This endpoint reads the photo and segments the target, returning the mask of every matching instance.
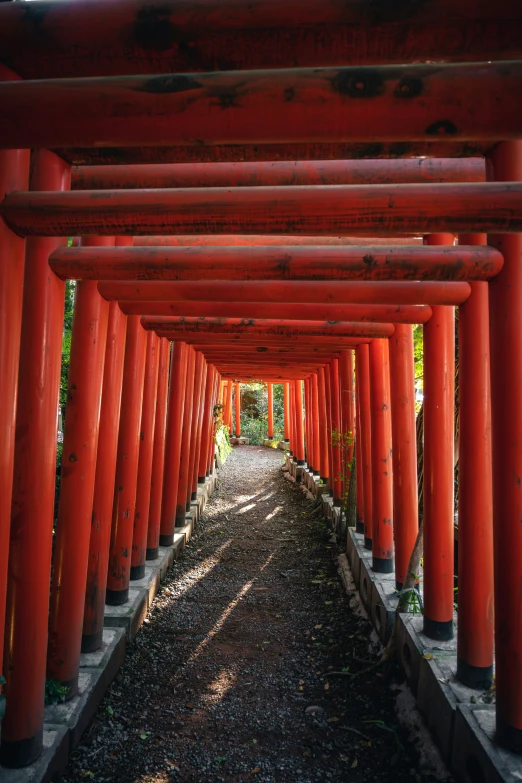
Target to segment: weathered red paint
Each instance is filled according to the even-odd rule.
[[[54,544],[53,571],[50,602],[47,676],[58,681],[69,688],[68,698],[75,696],[78,690],[78,682],[84,607],[95,480],[104,364],[108,321],[108,304],[100,297],[95,281],[83,281],[77,285],[73,323],[67,397],[67,413],[64,430],[62,463],[57,527]],[[81,240],[91,242],[115,241],[97,237]]]
[[[221,317],[244,318],[259,318],[278,319],[282,318],[306,320],[384,322],[393,323],[423,323],[431,317],[431,308],[427,305],[341,305],[287,304],[228,302],[192,302],[178,303],[119,300],[120,308],[127,314],[141,314],[147,316]]]
[[[489,290],[490,302],[491,378],[493,465],[493,501],[495,608],[496,737],[501,744],[518,753],[522,751],[522,674],[520,666],[520,650],[522,646],[522,626],[513,619],[520,617],[522,573],[522,430],[522,408],[520,404],[522,385],[522,322],[519,304],[522,290],[522,234],[507,237],[489,236],[488,241],[503,252],[505,259],[504,269]],[[487,161],[487,174],[490,179],[509,181],[522,179],[522,143],[516,142],[499,145]]]
[[[155,560],[158,556],[161,518],[161,507],[164,475],[168,388],[169,382],[170,348],[169,341],[161,337],[159,352],[158,379],[153,454],[151,477],[151,485],[147,539],[146,560]]]
[[[230,318],[216,319],[188,319],[169,317],[155,319],[144,317],[141,322],[146,330],[155,330],[170,331],[173,335],[215,334],[248,335],[272,335],[282,337],[289,337],[299,335],[321,336],[368,337],[386,337],[392,335],[394,328],[393,324],[388,324],[353,322],[338,322],[338,323],[291,320],[283,319],[276,320],[264,319],[234,319]]]
[[[140,236],[133,237],[133,245],[139,247],[206,247],[213,246],[217,247],[230,246],[239,247],[284,245],[291,246],[309,245],[314,246],[344,246],[372,244],[379,245],[396,245],[419,246],[423,245],[422,237],[412,237],[408,236],[394,237],[319,236],[251,234],[247,235],[237,234],[232,235],[222,234],[201,235],[181,234],[180,235]]]
[[[362,483],[364,494],[364,515],[363,519],[365,546],[368,549],[372,550],[373,501],[372,490],[372,438],[371,433],[372,427],[370,385],[369,345],[361,345],[355,350],[356,362],[356,381],[359,386],[359,412],[360,420],[361,464]]]
[[[34,15],[22,13],[25,9],[7,6],[0,11],[0,45],[6,62],[26,79],[117,74],[158,73],[251,68],[381,64],[426,61],[477,61],[499,59],[515,59],[520,56],[521,19],[512,3],[506,2],[501,10],[481,3],[475,11],[471,3],[441,2],[408,6],[406,14],[402,7],[381,9],[372,5],[309,2],[285,4],[284,10],[274,3],[229,3],[165,4],[157,8],[139,0],[118,0],[109,7],[101,0],[86,4],[62,2],[57,6],[37,2]]]
[[[393,501],[392,434],[390,397],[389,340],[378,339],[372,341],[369,347],[371,420],[372,500],[372,567],[374,571],[382,573],[391,573],[394,568]]]
[[[119,430],[127,323],[127,319],[116,303],[110,303],[109,312],[100,417],[100,431],[103,435],[103,447],[98,449],[97,457],[90,539],[82,638],[82,652],[91,652],[101,648],[103,639],[104,616],[113,505]]]
[[[81,166],[72,168],[72,190],[83,190],[147,188],[208,187],[235,187],[303,185],[382,184],[409,182],[479,182],[485,180],[485,166],[483,158],[451,159],[439,159],[426,158],[417,160],[407,160],[279,161],[252,163],[239,162],[204,164],[160,164],[117,166]],[[174,237],[158,237],[158,244],[168,244]]]
[[[393,500],[396,588],[401,589],[407,574],[407,569],[418,531],[418,508],[417,453],[415,410],[415,378],[413,331],[411,325],[398,325],[389,343],[390,369],[390,386],[393,450]]]
[[[116,472],[112,513],[112,524],[106,596],[106,603],[110,605],[121,605],[128,600],[131,562],[133,530],[136,500],[141,418],[143,397],[146,350],[146,335],[137,316],[128,316],[125,352]]]
[[[200,233],[217,234],[251,233],[321,235],[386,235],[435,232],[445,230],[468,232],[484,230],[500,233],[519,231],[522,227],[522,183],[491,183],[310,186],[271,188],[217,188],[52,192],[17,192],[7,195],[0,204],[0,213],[11,229],[20,235],[58,236],[91,233],[102,234]],[[0,102],[2,90],[7,85],[0,83]]]
[[[445,135],[430,137],[430,141],[402,142],[337,142],[268,143],[250,144],[195,145],[191,146],[179,145],[140,147],[61,147],[55,151],[69,163],[79,165],[132,165],[211,162],[249,162],[315,160],[384,159],[417,159],[421,157],[458,159],[484,156],[491,147],[491,142],[486,140],[464,141],[454,137],[450,140]]]
[[[2,358],[2,374],[0,382],[1,429],[0,452],[0,670],[7,678],[8,709],[3,725],[2,760],[10,766],[22,766],[34,760],[41,752],[44,709],[42,696],[45,679],[54,498],[56,475],[56,410],[60,377],[64,290],[63,283],[48,270],[47,256],[61,240],[32,239],[27,242],[24,273],[24,244],[0,223],[0,243],[2,262],[0,273],[0,346]],[[69,187],[69,167],[50,151],[33,152],[30,187],[51,189]],[[27,186],[28,154],[15,151],[0,155],[0,192],[20,185]],[[4,609],[6,638],[4,666],[1,665],[4,633]],[[17,381],[19,403],[14,417],[17,399],[16,386]],[[6,576],[9,583],[6,602]]]
[[[175,530],[182,441],[182,433],[185,402],[189,348],[184,342],[175,342],[172,347],[171,376],[170,380],[166,435],[163,491],[159,542],[161,546],[169,546],[173,544]]]
[[[99,283],[100,294],[108,299],[125,299],[134,301],[143,299],[178,303],[187,301],[285,303],[350,304],[431,305],[435,304],[458,305],[467,299],[471,289],[467,282],[369,282],[281,281],[269,282],[252,281],[231,283],[226,281],[198,282],[127,282]]]
[[[77,248],[64,246],[51,253],[49,263],[54,272],[62,279],[130,280],[290,280],[487,280],[499,273],[503,263],[502,256],[496,249],[485,247],[402,247],[386,246],[320,247],[264,246],[248,247],[151,247]]]
[[[48,148],[99,145],[112,147],[173,145],[192,146],[197,138],[199,145],[351,141],[356,142],[385,142],[428,141],[434,138],[498,141],[518,138],[522,132],[522,119],[512,98],[522,87],[522,62],[510,61],[499,63],[393,65],[370,67],[311,68],[189,74],[164,74],[152,76],[98,77],[90,79],[56,79],[0,83],[0,100],[6,120],[0,128],[0,147]],[[469,95],[480,91],[481,103],[468,101]],[[360,101],[364,99],[364,111],[360,111]]]
[[[455,364],[454,308],[434,307],[432,318],[424,326],[424,490],[423,494],[424,514],[424,633],[434,639],[449,639],[453,637],[454,593],[453,589],[454,571],[454,386]],[[454,241],[451,235],[444,234],[427,237],[428,243],[448,243]]]
[[[473,284],[470,299],[459,309],[458,332],[459,366],[459,492],[458,515],[458,597],[457,678],[470,687],[486,689],[492,684],[494,651],[494,585],[493,562],[493,506],[491,436],[489,301],[487,284]],[[459,242],[486,243],[486,235],[459,236]]]
[[[159,338],[153,333],[147,332],[146,353],[142,410],[140,429],[139,455],[136,494],[130,575],[131,580],[142,579],[145,575],[145,570],[148,528],[154,440],[157,388],[158,380]]]

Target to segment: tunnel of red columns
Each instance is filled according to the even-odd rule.
[[[495,650],[497,740],[522,754],[522,691],[520,610],[522,571],[522,313],[522,186],[522,142],[522,126],[506,99],[521,83],[522,65],[475,67],[463,65],[429,66],[423,77],[432,91],[425,105],[412,96],[399,115],[393,113],[402,65],[381,72],[383,89],[354,120],[348,109],[353,99],[325,90],[307,61],[299,72],[271,71],[260,85],[251,71],[243,78],[265,112],[260,121],[252,106],[213,128],[189,112],[177,124],[179,95],[163,96],[164,120],[155,97],[141,89],[149,74],[127,74],[136,88],[129,104],[130,122],[104,112],[95,83],[77,78],[66,88],[75,110],[65,117],[48,111],[46,99],[57,100],[56,84],[44,77],[36,87],[0,65],[0,95],[8,121],[0,132],[0,145],[19,143],[13,125],[33,150],[29,175],[29,150],[0,150],[0,354],[3,360],[0,387],[0,649],[3,636],[7,707],[2,727],[1,764],[17,767],[37,758],[42,750],[43,698],[46,675],[67,687],[69,700],[77,694],[80,654],[101,648],[104,606],[126,603],[130,585],[184,524],[198,487],[214,468],[215,404],[229,433],[241,434],[240,379],[263,380],[268,388],[268,438],[274,437],[273,384],[283,382],[285,436],[297,466],[307,466],[327,484],[336,506],[346,498],[355,448],[356,534],[362,534],[375,572],[394,573],[397,588],[402,588],[419,527],[413,323],[422,323],[424,359],[423,417],[424,635],[439,641],[451,640],[454,630],[454,477],[459,458],[457,678],[472,689],[491,685]],[[56,428],[65,278],[77,279],[57,527],[52,561]],[[140,144],[171,140],[177,147],[153,150],[151,160],[217,159],[226,154],[251,158],[248,164],[233,162],[74,167],[74,193],[70,190],[70,159],[107,160],[94,145],[104,124],[106,144],[119,145],[121,160],[148,159]],[[294,160],[297,151],[309,157],[356,154],[369,140],[387,156],[395,139],[421,160]],[[346,138],[340,147],[321,110],[306,105],[315,89],[323,95]],[[429,149],[424,141],[427,111],[436,113],[456,93],[447,124],[434,126]],[[303,101],[281,105],[268,88],[293,83],[302,91]],[[458,306],[459,438],[455,443],[455,306]],[[202,73],[198,106],[208,106],[210,83],[232,77]],[[102,84],[119,101],[125,93],[118,71]],[[466,104],[471,85],[481,83],[487,108]],[[477,160],[431,159],[434,149],[453,155],[476,151]],[[454,126],[464,141],[434,139]],[[196,125],[204,142],[198,153],[190,143]],[[90,233],[68,250],[64,236]],[[253,162],[273,150],[279,162]],[[64,158],[42,147],[52,142]],[[337,68],[319,78],[340,78]],[[12,26],[12,9],[0,9]],[[347,236],[333,238],[341,223]]]

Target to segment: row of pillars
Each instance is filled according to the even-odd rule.
[[[51,580],[56,463],[57,411],[60,376],[65,284],[48,267],[49,252],[64,240],[33,238],[24,243],[2,224],[0,228],[1,272],[0,342],[4,365],[0,388],[2,427],[1,453],[0,598],[0,643],[5,640],[2,672],[6,678],[6,713],[2,723],[1,764],[10,767],[26,766],[38,757],[42,748],[45,682],[48,677],[66,687],[68,700],[78,692],[80,653],[101,649],[105,604],[120,605],[128,600],[130,584],[144,577],[146,562],[157,558],[159,547],[173,544],[176,527],[182,527],[199,488],[214,467],[214,411],[220,388],[220,376],[215,366],[185,342],[170,342],[143,328],[139,316],[124,316],[117,303],[103,300],[94,281],[79,281],[76,290],[64,433],[60,491]],[[31,188],[59,190],[68,187],[70,173],[65,162],[49,151],[32,152]],[[29,152],[0,152],[1,190],[28,186]],[[85,245],[110,246],[132,242],[126,237],[91,237],[81,240]],[[11,517],[10,529],[2,522]]]

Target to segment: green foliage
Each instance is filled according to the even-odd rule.
[[[45,687],[45,705],[56,705],[64,702],[68,693],[70,688],[61,684],[58,680],[52,679],[46,680]]]
[[[413,327],[414,349],[414,366],[415,388],[422,391],[423,387],[423,325],[416,325]],[[416,414],[420,410],[421,403],[417,401],[415,403]]]
[[[230,440],[228,429],[222,422],[218,422],[216,430],[215,439],[218,455],[219,464],[224,464],[229,454],[233,451]]]
[[[332,432],[332,446],[340,446],[341,465],[341,469],[339,477],[344,484],[344,491],[342,499],[342,504],[343,508],[347,508],[350,483],[350,478],[353,466],[355,452],[354,443],[353,432],[345,433],[335,428]]]
[[[268,435],[268,397],[267,384],[260,382],[254,382],[246,384],[241,384],[241,436],[249,438],[251,445],[261,445]],[[282,384],[273,384],[273,404],[274,440],[284,440],[284,393]]]

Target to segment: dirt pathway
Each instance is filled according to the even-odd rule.
[[[241,447],[229,458],[197,532],[180,561],[171,568],[144,626],[127,652],[127,658],[81,745],[74,751],[64,783],[92,780],[102,783],[229,782],[252,780],[258,783],[332,781],[367,783],[374,781],[429,781],[444,779],[421,760],[407,729],[398,724],[395,708],[397,695],[379,673],[352,681],[348,677],[328,676],[330,671],[358,671],[379,652],[371,626],[344,595],[336,571],[336,547],[301,490],[283,478],[281,452],[255,447]],[[398,698],[409,699],[403,689]]]

